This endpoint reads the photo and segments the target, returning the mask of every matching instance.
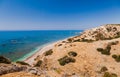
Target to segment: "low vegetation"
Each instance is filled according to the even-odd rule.
[[[104,77],[118,77],[117,74],[106,72],[105,72],[103,76]]]
[[[28,65],[29,67],[29,64],[23,61],[18,61],[15,63],[23,65]]]
[[[76,39],[78,40],[74,40],[73,42],[80,42],[80,39]]]
[[[60,46],[62,46],[62,44],[57,45]]]
[[[116,45],[120,42],[118,41],[113,41],[115,42],[110,42],[109,45]]]
[[[12,62],[10,60],[2,56],[0,56],[0,63],[10,64]]]
[[[89,39],[82,38],[82,42],[88,42],[89,43],[94,41],[95,40]]]
[[[58,73],[59,74],[61,74],[62,70],[59,68],[54,68],[54,71]]]
[[[74,63],[76,60],[74,58],[66,56],[65,56],[62,58],[58,59],[60,65],[63,66],[69,63]]]
[[[107,67],[105,67],[105,66],[101,68],[100,72],[106,72],[108,70]]]
[[[115,61],[120,62],[120,55],[118,55],[114,54],[113,56],[112,54],[112,58],[116,59],[115,60]]]
[[[69,42],[72,42],[73,40],[74,39],[70,38],[66,40]]]
[[[41,60],[37,61],[37,63],[33,66],[37,67],[40,67],[42,63],[42,60]]]
[[[50,50],[49,50],[45,52],[45,56],[52,55],[53,51],[51,48]]]
[[[71,51],[67,54],[72,57],[76,57],[77,55],[77,53],[73,51]]]
[[[120,32],[115,33],[118,35],[114,38],[119,38],[120,36]]]
[[[102,53],[100,54],[109,55],[110,55],[111,46],[109,44],[105,49],[101,48],[97,48],[97,51],[100,52]]]

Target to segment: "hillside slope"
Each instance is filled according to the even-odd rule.
[[[120,38],[120,24],[108,24],[103,26],[102,26],[88,30],[85,31],[78,36],[76,36],[60,42],[56,44],[55,45],[53,48],[47,51],[42,54],[38,54],[38,56],[33,60],[35,60],[32,66],[28,67],[28,69],[24,72],[19,72],[3,75],[1,76],[4,77],[17,77],[17,74],[26,74],[26,77],[29,75],[29,77],[120,77]],[[29,71],[29,69],[34,69],[31,71]],[[35,75],[31,75],[31,73],[33,74]],[[12,75],[15,74],[15,76]]]

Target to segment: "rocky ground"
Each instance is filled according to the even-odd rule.
[[[0,64],[0,71],[1,77],[120,77],[120,46],[120,24],[109,24],[102,26],[88,30],[85,31],[78,36],[73,37],[66,40],[58,43],[51,49],[47,51],[40,55],[38,53],[38,55],[34,60],[34,62],[32,66],[22,62],[18,62],[17,64],[9,63],[8,61],[8,64]],[[1,72],[1,70],[7,70],[3,67],[9,68],[9,69],[7,72],[8,74]],[[18,70],[17,71],[15,70],[13,68],[13,67]],[[11,72],[10,70],[14,70]]]

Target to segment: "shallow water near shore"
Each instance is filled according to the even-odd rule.
[[[79,35],[82,30],[43,30],[39,31],[0,31],[0,55],[2,55],[9,58],[13,61],[19,60],[23,60],[24,58],[28,57],[39,50],[41,48],[45,45],[52,43],[59,40],[65,39],[65,38],[77,35]]]

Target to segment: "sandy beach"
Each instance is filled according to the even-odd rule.
[[[43,52],[44,54],[44,52],[49,50],[53,48],[55,45],[56,44],[62,41],[65,41],[69,38],[75,37],[73,36],[70,37],[64,39],[60,40],[59,40],[50,44],[46,45],[41,48],[36,52],[35,53],[24,60],[25,62],[31,64],[29,65],[33,65],[34,61],[34,60],[38,55],[42,55]]]
[[[62,41],[64,41],[69,38],[71,37],[68,37],[68,38],[54,42],[50,44],[46,45],[41,48],[36,52],[35,53],[24,60],[25,62],[31,64],[29,65],[33,65],[34,61],[34,60],[38,55],[42,55],[45,51],[47,51],[53,48],[55,45],[56,44]],[[73,36],[72,35],[72,37],[73,37]]]
[[[54,45],[58,43],[59,41],[52,43],[46,46],[45,46],[39,50],[31,56],[30,56],[24,60],[25,62],[30,64],[31,66],[34,62],[34,59],[39,55],[40,55],[46,51],[51,49],[55,46]]]

